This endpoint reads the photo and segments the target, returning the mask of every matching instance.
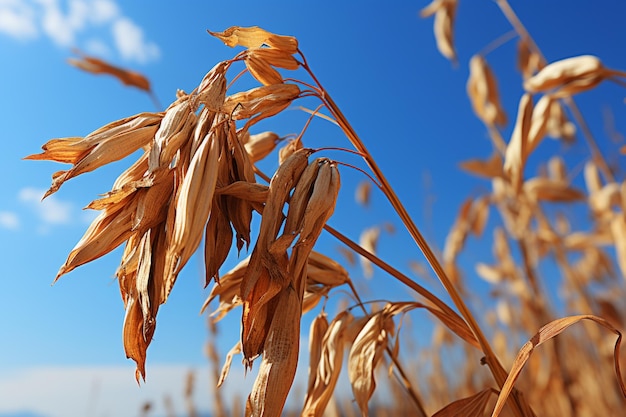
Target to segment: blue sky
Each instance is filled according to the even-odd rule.
[[[159,312],[157,333],[148,353],[148,383],[138,389],[133,378],[134,365],[125,358],[120,336],[124,312],[114,274],[120,251],[82,267],[50,285],[60,265],[95,215],[81,208],[107,190],[128,160],[69,181],[59,192],[41,203],[40,198],[49,185],[52,172],[65,168],[59,164],[21,160],[53,137],[82,136],[113,120],[155,108],[149,98],[137,90],[122,87],[116,80],[82,73],[66,63],[73,47],[147,74],[164,107],[174,99],[176,88],[191,91],[214,64],[237,53],[206,33],[206,29],[218,31],[233,25],[258,25],[276,33],[295,35],[313,70],[360,135],[430,242],[440,247],[463,199],[487,189],[489,184],[463,174],[456,165],[462,160],[488,157],[491,147],[481,122],[475,118],[465,92],[468,58],[511,29],[493,1],[459,2],[456,43],[460,63],[456,68],[436,51],[431,19],[420,19],[418,13],[427,1],[398,1],[391,5],[373,1],[296,3],[284,1],[248,2],[124,2],[113,0],[0,0],[0,112],[3,122],[0,161],[0,260],[4,267],[0,277],[3,293],[0,309],[0,414],[30,409],[43,417],[134,416],[144,400],[154,401],[160,413],[163,393],[170,394],[182,408],[182,382],[187,369],[197,369],[201,391],[208,386],[203,346],[208,336],[206,318],[198,315],[208,291],[202,288],[201,260],[194,257],[180,277],[167,304]],[[624,52],[626,4],[616,0],[604,2],[555,0],[548,2],[510,1],[550,61],[581,54],[597,54],[608,67],[626,69]],[[380,194],[374,193],[372,206],[364,210],[353,202],[354,187],[364,176],[344,168],[339,208],[329,223],[357,241],[362,229],[387,221],[400,226]],[[616,131],[626,132],[623,89],[604,85],[578,102],[601,143],[610,143],[603,126],[605,108],[614,111]],[[514,41],[487,55],[498,77],[509,119],[513,119],[521,87],[514,65]],[[422,258],[402,230],[381,237],[380,256],[408,273],[407,260]],[[370,282],[358,284],[366,297],[408,299],[406,292],[378,271]],[[306,146],[348,146],[338,130],[318,120],[305,138]],[[281,135],[297,132],[307,116],[290,109],[280,125],[263,124]],[[238,336],[238,320],[221,325],[219,346],[223,355]],[[490,260],[488,242],[468,250],[467,261]],[[572,165],[583,162],[587,151],[580,140],[570,151]],[[338,243],[322,237],[320,250],[334,256]],[[197,404],[206,410],[211,401],[197,395]],[[547,143],[543,152],[558,151],[559,143]],[[233,379],[239,381],[242,373],[236,362]],[[240,388],[238,381],[226,387],[233,392]],[[354,278],[362,282],[360,270],[353,269]],[[331,155],[357,162],[342,154]]]

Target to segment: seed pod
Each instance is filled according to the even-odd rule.
[[[434,30],[437,46],[441,54],[456,63],[456,54],[453,41],[454,33],[454,23],[456,12],[457,0],[434,0],[420,12],[420,17],[428,17],[435,14],[434,26]]]
[[[283,83],[283,78],[270,64],[257,56],[248,54],[248,55],[245,59],[245,63],[248,70],[253,77],[264,85],[281,84]]]
[[[528,94],[524,94],[520,100],[516,123],[509,143],[505,154],[504,171],[509,177],[513,185],[517,190],[521,185],[523,176],[523,172],[526,161],[529,154],[528,137],[532,119],[533,107],[532,97]]]
[[[250,27],[245,27],[233,26],[222,32],[214,32],[208,31],[208,33],[220,39],[227,45],[231,47],[237,46],[241,46],[252,49],[259,48],[264,45],[292,54],[298,52],[298,43],[296,38],[291,36],[277,35],[256,26]]]
[[[249,135],[247,141],[243,142],[246,150],[252,162],[257,162],[263,159],[273,151],[280,140],[279,136],[275,133],[270,131],[252,135]]]
[[[486,60],[480,55],[474,55],[470,61],[470,76],[467,83],[467,92],[471,100],[474,111],[479,118],[486,124],[491,126],[496,125],[502,126],[506,124],[506,115],[500,101],[497,84],[496,80]]]
[[[167,273],[171,282],[175,280],[176,276],[200,244],[205,225],[211,209],[218,171],[218,156],[220,152],[220,142],[215,134],[208,134],[192,159],[189,167],[176,194],[170,213],[172,225],[167,251],[168,267]]]
[[[111,123],[91,133],[83,138],[76,137],[56,139],[52,139],[42,146],[44,153],[30,155],[25,158],[31,160],[50,160],[74,164],[72,168],[66,171],[59,171],[54,174],[52,184],[49,190],[45,193],[44,198],[58,190],[65,181],[84,173],[92,171],[111,162],[118,161],[150,143],[156,132],[162,119],[162,114],[143,113]]]
[[[272,316],[265,345],[263,351],[263,357],[256,380],[246,403],[246,417],[252,416],[279,417],[281,413],[295,375],[298,358],[300,332],[301,302],[293,288],[289,286],[279,294],[276,309],[279,313]]]
[[[569,96],[593,88],[605,78],[608,72],[597,57],[589,55],[584,55],[565,59],[551,63],[545,67],[534,76],[524,82],[524,88],[531,93],[545,92],[554,90],[551,94],[555,97],[562,97]]]
[[[281,164],[295,152],[298,150],[303,148],[302,140],[298,139],[299,140],[290,140],[289,142],[279,149],[279,164]]]
[[[247,51],[247,57],[253,57],[263,61],[272,66],[292,70],[296,70],[299,68],[299,64],[292,54],[284,50],[273,48],[260,48],[256,49],[251,49]]]

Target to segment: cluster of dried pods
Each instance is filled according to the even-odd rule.
[[[301,313],[312,307],[332,286],[343,284],[348,276],[340,267],[321,255],[311,253],[322,228],[333,212],[340,185],[337,163],[325,158],[309,160],[314,151],[290,143],[281,153],[280,166],[268,186],[256,183],[254,163],[268,155],[280,141],[271,131],[251,136],[250,130],[256,123],[287,108],[302,92],[297,84],[286,83],[275,68],[298,69],[296,38],[272,34],[256,27],[248,28],[233,27],[221,33],[211,33],[231,46],[243,46],[247,49],[231,60],[218,63],[191,93],[178,92],[176,100],[163,112],[140,114],[113,122],[85,136],[49,140],[43,147],[43,152],[26,158],[73,164],[69,170],[56,172],[47,196],[57,191],[65,181],[140,151],[138,159],[117,178],[111,190],[87,206],[101,212],[69,255],[56,278],[102,256],[125,243],[121,263],[116,273],[126,311],[123,329],[125,353],[137,363],[136,379],[145,378],[146,351],[155,331],[157,310],[167,299],[180,272],[204,239],[206,280],[219,279],[219,269],[235,242],[238,251],[252,242],[250,225],[254,211],[261,213],[261,226],[250,258],[237,280],[229,273],[214,289],[211,297],[230,289],[243,306],[242,343],[245,363],[249,365],[259,354],[263,356],[258,378],[247,404],[248,415],[279,415],[296,370]],[[263,85],[247,91],[228,94],[226,74],[232,64],[242,60],[252,76]],[[107,64],[88,57],[72,63],[93,72],[112,72]],[[130,73],[121,73],[123,81]]]

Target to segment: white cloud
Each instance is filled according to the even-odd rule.
[[[111,21],[115,18],[119,16],[120,13],[119,8],[115,2],[111,0],[94,0],[92,4],[92,12],[91,19],[96,23],[106,23]]]
[[[12,230],[15,230],[19,228],[19,218],[15,213],[11,212],[4,211],[0,211],[0,228],[4,228]]]
[[[36,212],[40,220],[46,224],[51,225],[65,224],[70,223],[74,209],[74,205],[69,202],[60,200],[55,196],[48,196],[45,200],[41,200],[46,190],[29,187],[19,190],[18,199],[22,202],[26,204]]]
[[[128,16],[124,16],[115,0],[0,0],[0,33],[17,39],[26,40],[37,38],[41,32],[57,45],[65,48],[69,47],[90,48],[91,52],[111,49],[105,40],[111,38],[119,56],[125,60],[145,63],[158,59],[160,55],[159,47],[153,42],[147,40],[142,28]]]
[[[91,38],[93,39],[88,39],[85,43],[84,49],[88,54],[93,55],[100,57],[107,57],[111,56],[112,52],[110,47],[106,43],[101,40],[96,38]]]
[[[35,20],[35,13],[31,6],[27,4],[22,0],[0,0],[0,32],[17,39],[24,40],[35,39],[38,35],[38,31]]]
[[[128,18],[119,18],[113,23],[112,31],[116,45],[123,58],[130,60],[135,60],[142,63],[154,60],[158,58],[160,54],[159,48],[156,44],[149,42],[145,42],[143,30]]]

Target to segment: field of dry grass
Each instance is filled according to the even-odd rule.
[[[181,91],[164,112],[146,112],[107,124],[83,138],[54,139],[45,144],[42,153],[27,158],[73,164],[70,170],[55,172],[49,194],[56,193],[65,181],[142,150],[140,158],[117,178],[111,191],[89,205],[100,212],[59,271],[56,278],[125,244],[117,276],[126,311],[123,327],[125,352],[137,363],[137,380],[145,377],[146,353],[154,332],[159,306],[165,302],[181,270],[198,248],[205,253],[206,282],[213,288],[205,306],[214,325],[227,315],[241,315],[242,334],[223,364],[212,343],[207,351],[218,386],[227,377],[231,359],[241,354],[246,368],[258,360],[255,382],[245,404],[222,398],[218,389],[214,393],[215,415],[280,416],[289,395],[297,366],[310,368],[301,410],[284,410],[285,415],[321,416],[382,415],[451,416],[618,416],[626,407],[626,387],[619,368],[625,357],[619,345],[625,324],[626,228],[626,185],[623,171],[608,163],[572,97],[608,82],[622,88],[626,72],[605,66],[599,57],[586,55],[550,63],[505,0],[495,0],[515,32],[520,82],[525,91],[510,122],[514,126],[510,138],[502,133],[508,121],[487,53],[471,57],[467,94],[492,143],[493,152],[462,163],[467,174],[482,177],[489,192],[469,197],[463,205],[441,252],[430,247],[364,143],[308,65],[295,37],[270,33],[258,27],[234,27],[210,34],[236,50],[233,59],[217,63],[190,94]],[[450,299],[450,304],[375,255],[379,230],[369,230],[358,243],[326,224],[335,209],[344,162],[323,156],[326,149],[305,147],[307,125],[322,118],[336,124],[347,138],[336,145],[360,156],[369,179],[356,193],[365,205],[373,188],[386,197]],[[343,263],[362,258],[365,271],[375,265],[413,294],[401,300],[364,300]],[[480,235],[492,235],[493,258],[479,261],[474,270],[491,288],[490,298],[477,305],[458,261],[468,241]],[[454,28],[457,0],[435,0],[420,12],[423,18],[433,18],[437,46],[442,55],[455,62]],[[558,153],[541,162],[540,172],[526,170],[527,161],[544,140],[573,141],[574,137],[587,143],[588,157],[583,170],[568,166]],[[255,132],[255,125],[299,104],[303,98],[317,102],[300,134],[285,140],[273,132]],[[435,326],[430,345],[406,355],[412,336],[400,332],[403,317],[418,309],[426,311]],[[124,82],[150,92],[150,84],[143,77],[90,57],[72,63],[87,71],[112,74]],[[344,299],[351,294],[343,309],[335,314],[322,308],[308,329],[301,328],[301,317],[334,297]],[[322,232],[334,236],[345,250],[332,259],[315,251],[315,243]],[[219,271],[230,250],[251,246],[251,254],[230,271]],[[340,371],[347,374],[354,398],[335,398]],[[235,79],[252,76],[259,86],[242,92],[232,88]],[[256,163],[271,156],[281,162],[275,173],[263,173]],[[377,384],[385,389],[392,401],[372,400]],[[557,266],[558,278],[542,273],[546,261]],[[570,217],[573,211],[585,213],[588,223],[581,226]],[[298,364],[299,350],[308,348],[309,362]],[[298,346],[302,332],[309,333],[310,346]],[[252,216],[261,216],[258,230],[251,227]],[[578,176],[584,176],[584,189],[572,184]],[[194,384],[191,376],[186,389],[188,400]],[[626,153],[625,145],[614,144],[615,152]],[[188,415],[196,415],[191,399]]]

